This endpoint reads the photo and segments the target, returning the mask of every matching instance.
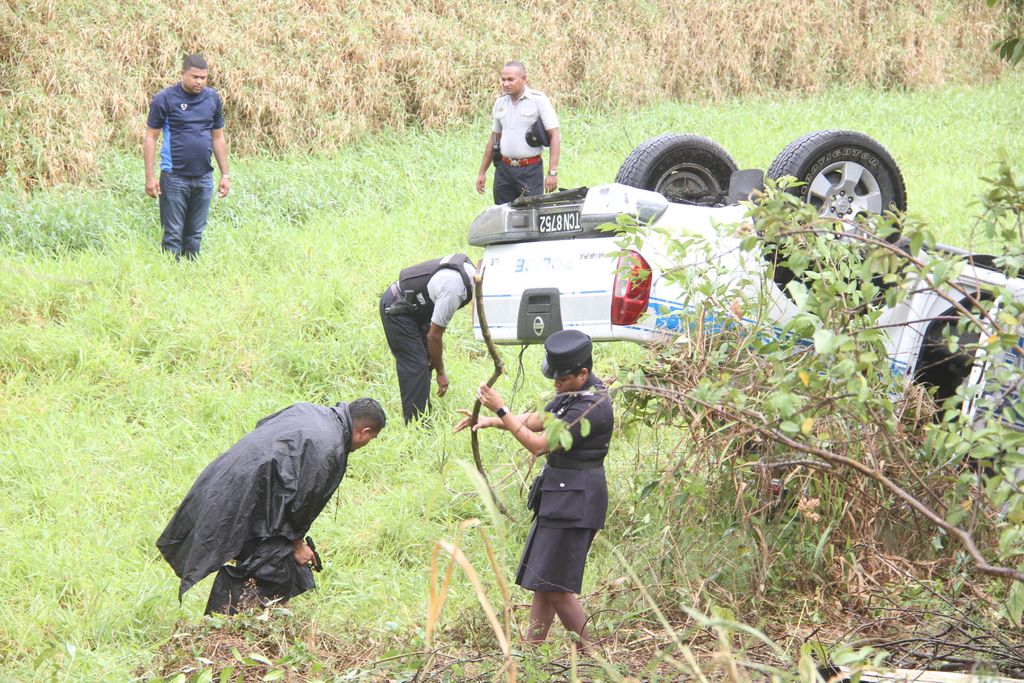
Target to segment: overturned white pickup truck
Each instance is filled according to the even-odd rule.
[[[555,331],[568,328],[583,330],[596,341],[627,340],[644,342],[677,338],[681,312],[694,309],[694,298],[664,273],[667,268],[703,267],[710,255],[722,277],[753,279],[768,291],[771,316],[779,329],[799,313],[776,269],[776,281],[769,281],[769,264],[740,249],[734,227],[744,219],[746,208],[739,203],[764,181],[761,171],[738,171],[730,156],[712,140],[692,135],[666,135],[641,144],[626,160],[613,184],[521,199],[485,210],[471,225],[469,243],[483,248],[483,302],[492,339],[499,344],[536,344]],[[889,154],[873,139],[850,131],[822,131],[802,137],[784,149],[767,172],[770,177],[796,176],[804,198],[826,216],[849,218],[857,213],[906,208],[906,194],[901,174]],[[940,293],[925,288],[911,293],[902,303],[885,310],[878,324],[886,327],[892,371],[936,387],[939,399],[950,395],[964,382],[981,383],[986,367],[961,353],[950,352],[943,339],[956,315],[951,301],[964,298],[952,287]],[[670,260],[655,234],[639,250],[622,251],[614,234],[599,228],[624,213],[642,223],[706,240],[707,250],[697,250],[683,262]],[[1014,298],[1024,299],[1024,279],[1009,278],[993,266],[991,257],[971,257],[955,284],[983,296],[1009,290]],[[953,247],[943,247],[928,257],[970,256]],[[1003,361],[1022,364],[1021,356],[1010,350]],[[651,277],[640,279],[627,276],[639,270],[649,271]]]

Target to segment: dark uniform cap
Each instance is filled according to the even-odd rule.
[[[591,338],[586,334],[578,330],[562,330],[549,335],[544,344],[546,353],[546,357],[541,366],[541,372],[547,379],[555,379],[569,374],[585,365],[591,360],[592,348]]]

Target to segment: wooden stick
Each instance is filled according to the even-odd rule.
[[[474,277],[474,292],[477,317],[481,327],[482,336],[492,360],[494,369],[486,384],[491,388],[497,380],[505,371],[503,362],[492,340],[484,311],[482,291],[482,274],[478,271]],[[471,428],[477,423],[481,407],[481,402],[478,398],[474,404],[470,424],[471,444],[475,465],[489,491],[498,510],[507,517],[511,518],[511,515],[499,498],[490,483],[483,466],[480,454],[478,432]]]

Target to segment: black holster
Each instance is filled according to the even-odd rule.
[[[383,312],[387,315],[397,315],[414,314],[417,310],[417,308],[411,305],[403,299],[399,298],[385,308]]]

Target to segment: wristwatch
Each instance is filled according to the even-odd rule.
[[[548,171],[548,175],[553,176],[557,176],[558,174],[557,169],[551,169]]]
[[[495,411],[496,416],[499,418],[503,418],[508,412],[505,406],[501,406],[500,408]]]

